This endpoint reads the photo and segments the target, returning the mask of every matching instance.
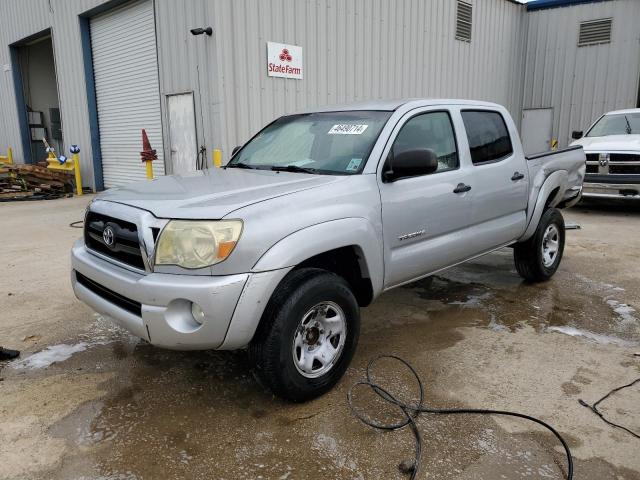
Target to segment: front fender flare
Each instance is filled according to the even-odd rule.
[[[355,246],[359,252],[362,271],[369,275],[373,289],[374,297],[381,293],[384,274],[382,244],[378,239],[382,236],[367,219],[356,217],[329,221],[311,226],[295,232],[283,238],[266,251],[253,267],[251,273],[239,300],[223,343],[218,349],[232,350],[246,346],[251,340],[259,324],[266,305],[280,282],[291,271],[293,267],[314,256],[340,247]]]

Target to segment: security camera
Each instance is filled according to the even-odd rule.
[[[195,28],[190,30],[191,34],[194,35],[198,35],[205,34],[205,32],[208,36],[212,36],[213,31],[212,27],[207,27],[205,28]]]

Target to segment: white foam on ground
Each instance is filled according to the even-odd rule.
[[[636,311],[634,308],[626,304],[613,299],[607,299],[606,302],[612,309],[620,318],[624,323],[628,323],[637,322],[638,318],[633,315]]]
[[[574,327],[566,326],[552,326],[547,328],[547,331],[556,332],[576,337],[582,337],[603,345],[611,344],[626,347],[630,347],[638,345],[635,342],[627,341],[616,337],[598,334],[585,330],[581,330]]]
[[[448,302],[449,305],[458,305],[464,307],[470,307],[468,308],[478,307],[482,305],[484,300],[488,299],[491,295],[490,291],[479,295],[469,295],[466,300],[462,301],[456,301]]]
[[[70,358],[74,353],[86,350],[89,345],[85,342],[81,342],[75,345],[63,344],[51,346],[22,360],[15,361],[10,365],[14,368],[35,369],[45,368],[56,362],[61,362]]]

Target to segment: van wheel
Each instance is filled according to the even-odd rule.
[[[269,301],[258,329],[249,347],[249,356],[259,380],[280,397],[296,402],[302,402],[321,395],[333,387],[343,375],[351,360],[357,345],[360,321],[358,304],[347,282],[336,274],[318,268],[306,268],[292,271],[280,284]]]
[[[517,271],[527,281],[536,282],[547,281],[556,271],[562,258],[565,241],[565,228],[563,216],[558,209],[552,208],[546,210],[543,214],[534,235],[527,241],[516,244],[514,248],[514,258]]]

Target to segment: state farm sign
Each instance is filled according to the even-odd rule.
[[[303,68],[302,47],[272,42],[267,42],[267,68],[268,76],[288,78],[299,79],[303,79]]]

